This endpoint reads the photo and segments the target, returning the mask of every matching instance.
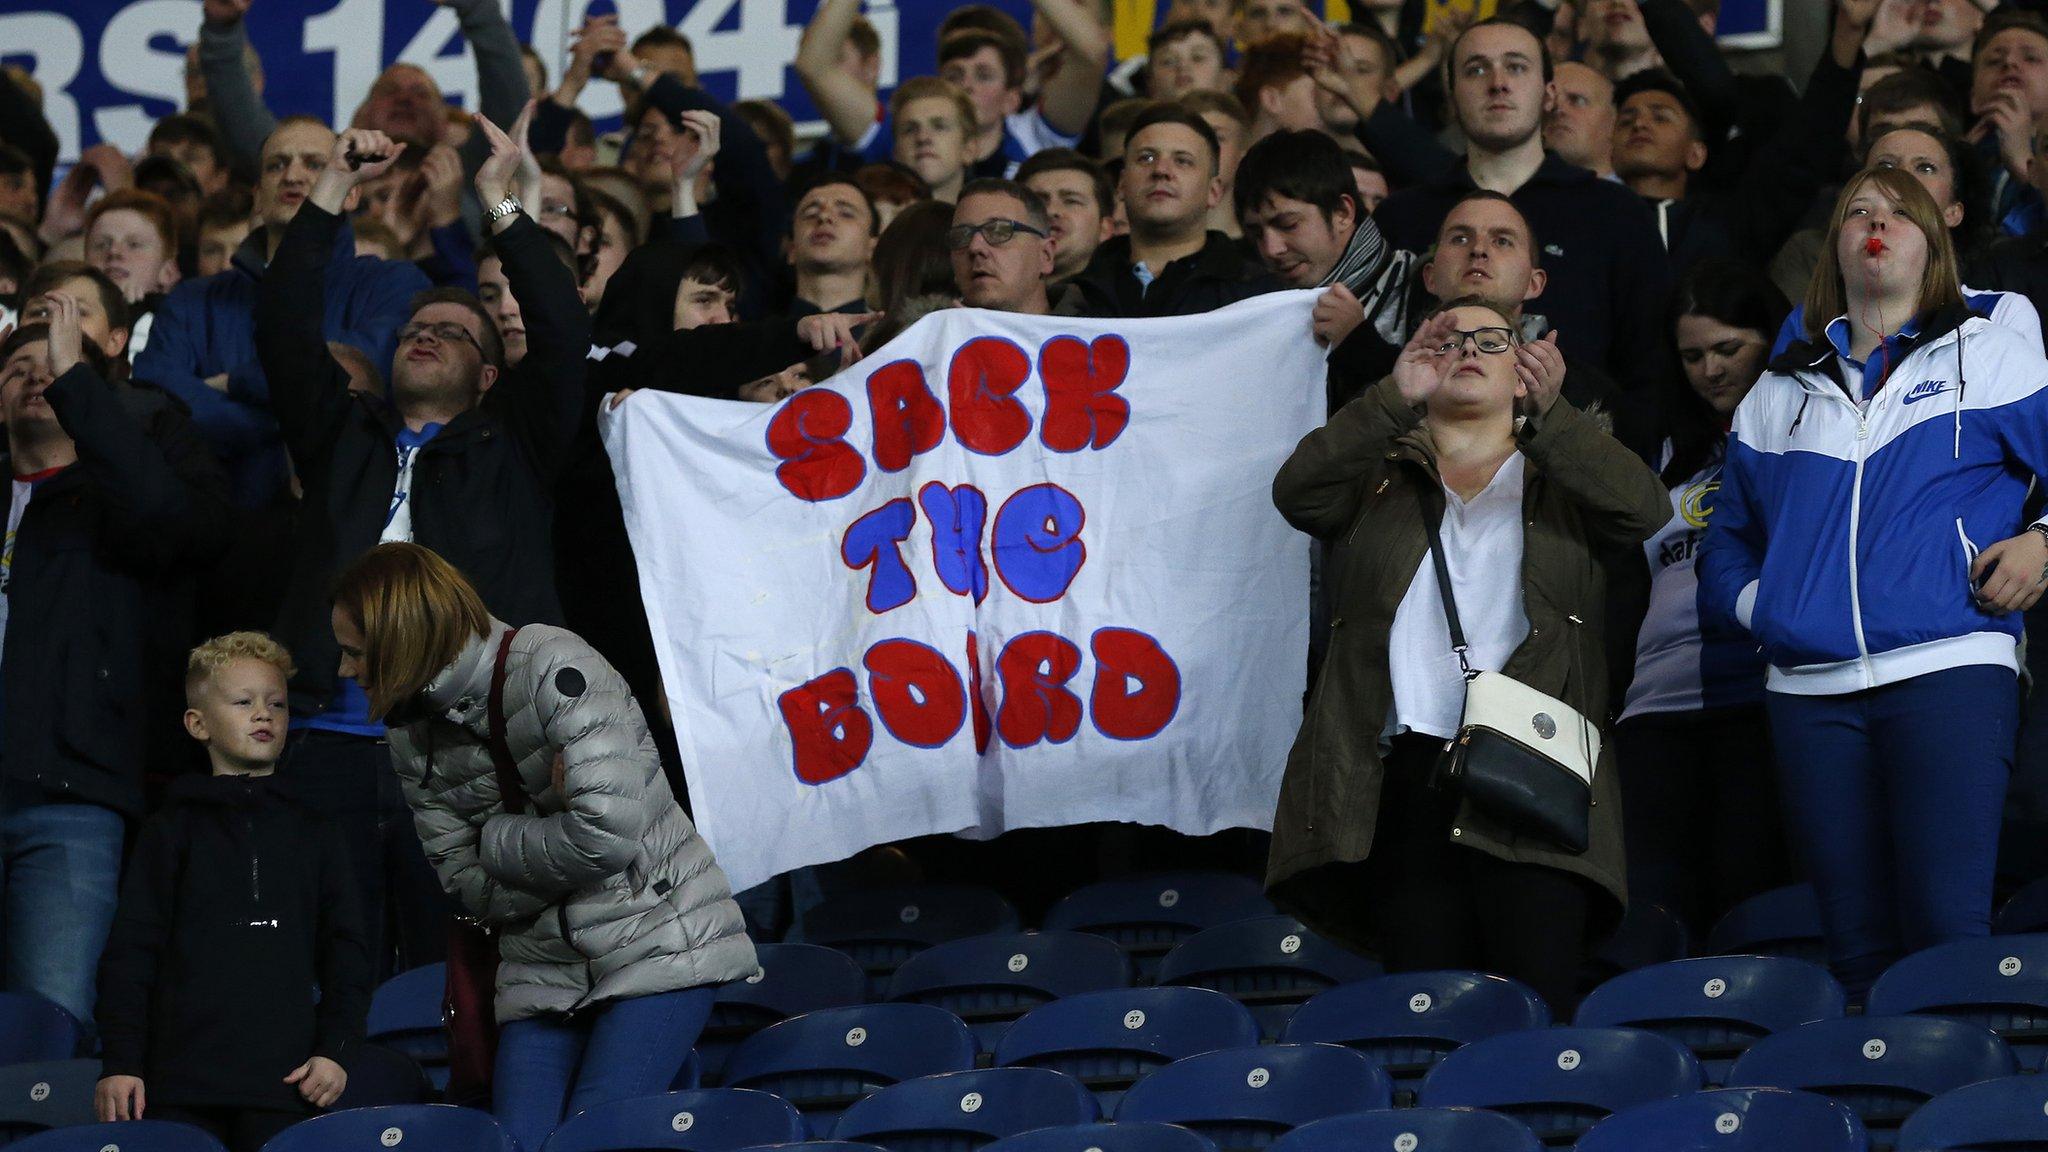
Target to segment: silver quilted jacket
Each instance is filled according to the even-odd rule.
[[[756,956],[724,873],[674,798],[641,712],[620,675],[580,637],[562,629],[537,625],[521,628],[508,655],[503,707],[507,741],[527,794],[527,815],[513,815],[502,802],[488,743],[487,702],[496,652],[507,625],[493,619],[490,637],[475,640],[426,687],[409,723],[390,731],[393,762],[430,863],[465,913],[497,931],[500,953],[494,1008],[499,1022],[573,1011],[604,1002],[747,978],[758,971]],[[551,782],[556,755],[564,760],[566,797]]]

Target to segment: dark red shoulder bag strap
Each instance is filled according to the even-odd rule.
[[[489,748],[495,767],[502,800],[512,814],[525,814],[527,798],[507,740],[503,700],[507,658],[518,628],[508,628],[497,650],[487,702],[487,716],[489,731]]]

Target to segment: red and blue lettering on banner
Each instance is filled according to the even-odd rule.
[[[876,641],[863,655],[869,714],[855,670],[837,667],[783,693],[777,702],[794,750],[793,771],[805,783],[824,784],[859,769],[874,745],[876,720],[890,738],[914,748],[940,748],[971,721],[977,754],[997,738],[1013,750],[1072,740],[1085,717],[1106,738],[1131,741],[1155,738],[1177,715],[1181,692],[1179,668],[1155,638],[1137,629],[1105,625],[1084,638],[1037,629],[1013,636],[992,660],[999,704],[991,717],[983,690],[979,638],[971,628],[959,642],[966,675],[948,654],[912,638]],[[920,362],[900,359],[874,368],[865,380],[873,443],[867,457],[846,439],[855,419],[854,404],[837,392],[812,388],[787,399],[766,432],[779,483],[792,497],[816,504],[840,499],[859,490],[871,466],[883,475],[903,472],[950,434],[966,452],[997,458],[1022,450],[1034,432],[1045,451],[1062,455],[1110,450],[1130,424],[1130,402],[1118,392],[1130,368],[1130,347],[1117,335],[1085,340],[1061,334],[1039,347],[1035,372],[1044,392],[1043,415],[1036,420],[1017,394],[1034,378],[1032,356],[1014,342],[996,337],[974,337],[955,350],[948,363],[942,405]],[[1083,501],[1055,482],[1035,483],[1005,494],[934,480],[857,514],[844,530],[839,555],[848,574],[865,579],[865,608],[882,618],[926,595],[957,596],[981,605],[997,580],[1008,593],[1033,604],[1053,604],[1063,599],[1090,558]],[[921,524],[931,537],[931,581],[922,580],[903,553]],[[1085,642],[1095,665],[1085,702],[1076,683]]]

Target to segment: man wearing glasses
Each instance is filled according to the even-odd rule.
[[[327,590],[341,567],[378,542],[410,540],[435,550],[473,579],[494,616],[522,623],[561,623],[552,544],[552,491],[578,422],[591,329],[572,274],[513,190],[523,151],[504,132],[479,118],[494,148],[475,178],[506,284],[520,304],[526,352],[510,367],[501,331],[477,298],[459,289],[435,289],[414,296],[389,367],[389,398],[352,392],[321,331],[327,265],[344,204],[358,184],[389,169],[404,147],[377,131],[352,129],[336,141],[301,210],[286,230],[260,290],[255,317],[255,345],[272,385],[272,404],[303,490],[290,575],[276,634],[291,647],[299,668],[291,690],[295,718],[285,769],[309,802],[342,816],[351,843],[380,974],[432,955],[444,906],[390,777],[382,727],[370,719],[361,687],[337,675]]]
[[[956,204],[952,227],[944,234],[962,303],[970,307],[1032,315],[1044,315],[1052,311],[1045,283],[1053,273],[1054,256],[1047,211],[1043,199],[1023,185],[1007,180],[987,178],[968,183]]]

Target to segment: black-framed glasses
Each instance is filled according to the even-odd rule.
[[[1500,327],[1486,327],[1474,330],[1458,330],[1454,332],[1455,339],[1450,339],[1439,345],[1436,351],[1440,354],[1447,355],[1461,353],[1468,340],[1481,354],[1496,355],[1509,351],[1516,342],[1516,335],[1511,329]]]
[[[430,323],[422,322],[408,323],[398,330],[398,343],[402,345],[416,341],[421,335],[430,334],[443,343],[467,342],[482,355],[483,351],[477,338],[459,323],[448,321]]]
[[[948,248],[955,251],[967,249],[977,234],[981,235],[993,246],[1003,246],[1020,232],[1043,238],[1047,235],[1046,231],[1016,220],[1004,218],[993,218],[978,224],[958,224],[951,227],[944,233],[944,240]]]

